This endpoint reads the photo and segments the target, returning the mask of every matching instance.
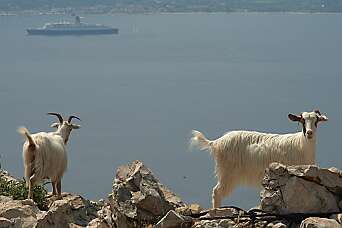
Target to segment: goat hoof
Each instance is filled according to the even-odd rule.
[[[45,197],[47,198],[51,198],[55,195],[53,194],[49,194]]]

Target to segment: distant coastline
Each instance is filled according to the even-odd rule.
[[[126,13],[130,14],[153,13],[189,13],[200,12],[204,13],[233,12],[288,12],[311,13],[338,13],[342,12],[342,1],[338,0],[303,0],[299,1],[291,0],[251,0],[247,1],[235,0],[203,0],[199,1],[193,0],[151,0],[132,0],[128,1],[124,0],[99,0],[95,1],[89,0],[76,0],[72,1],[66,0],[33,0],[29,1],[15,0],[2,0],[0,3],[0,13],[4,15],[23,14],[68,14],[72,13],[83,14],[103,14]]]
[[[70,15],[78,14],[92,15],[125,14],[183,14],[202,13],[207,14],[214,13],[212,14],[221,13],[268,13],[301,14],[338,14],[342,13],[342,11],[311,11],[307,10],[299,11],[263,11],[241,10],[219,11],[206,10],[200,11],[193,10],[195,11],[188,10],[178,11],[170,11],[158,10],[154,11],[142,10],[115,10],[103,9],[103,10],[88,8],[90,9],[72,9],[68,8],[66,9],[39,10],[29,10],[7,11],[0,11],[0,17],[12,16],[31,15],[43,16],[46,15]]]

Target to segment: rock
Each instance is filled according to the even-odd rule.
[[[221,219],[217,220],[204,220],[196,222],[192,227],[193,228],[250,228],[248,227],[253,228],[245,223],[236,224],[235,222],[229,219]]]
[[[25,228],[34,227],[36,223],[37,216],[40,212],[39,208],[32,202],[28,203],[28,200],[25,200],[24,203],[20,200],[12,200],[12,198],[3,196],[0,196],[0,217],[2,217],[3,218],[2,223],[9,224],[8,220],[9,221],[10,221],[13,227],[21,227]]]
[[[114,222],[112,218],[112,213],[110,207],[110,205],[105,202],[103,201],[105,200],[102,200],[98,203],[103,204],[102,208],[97,212],[98,217],[94,219],[89,223],[87,227],[90,228],[107,228],[114,227]]]
[[[66,227],[71,228],[82,228],[85,226],[81,226],[73,223],[69,223]],[[60,227],[59,224],[58,227]]]
[[[111,228],[111,226],[110,226],[104,221],[98,218],[96,218],[92,220],[87,226],[87,228]]]
[[[290,227],[285,224],[286,223],[278,222],[268,223],[264,221],[262,221],[254,223],[254,224],[248,221],[234,221],[230,219],[218,219],[220,220],[203,221],[199,221],[195,223],[192,227],[193,228],[290,228]],[[291,228],[295,227],[291,226]]]
[[[287,228],[287,225],[285,223],[281,222],[275,222],[277,223],[273,223],[271,227],[272,228]]]
[[[96,204],[100,207],[102,207],[106,204],[105,203],[104,199],[101,199],[97,202],[93,202],[91,203]]]
[[[3,217],[0,217],[0,227],[3,228],[9,228],[14,227],[14,222],[10,220]]]
[[[318,213],[335,212],[339,211],[338,203],[340,189],[342,189],[342,177],[339,172],[335,170],[323,169],[311,165],[297,166],[287,166],[277,163],[272,163],[266,172],[263,182],[264,189],[261,193],[261,206],[264,211],[273,212],[282,214],[293,213]]]
[[[172,210],[171,210],[153,227],[156,228],[177,228],[181,227],[184,228],[191,227],[193,222],[192,223],[192,218],[184,216],[183,216]]]
[[[208,213],[207,213],[203,216],[200,218],[215,218],[226,217],[230,217],[239,215],[239,211],[235,209],[231,208],[215,208],[208,210]]]
[[[340,224],[335,220],[331,219],[314,217],[310,217],[301,222],[300,228],[341,228],[341,224]]]
[[[316,184],[297,177],[291,177],[288,182],[282,189],[283,198],[283,202],[286,208],[284,208],[278,213],[305,213],[310,212],[314,213],[325,212],[335,212],[339,210],[338,206],[335,199],[334,195],[330,192],[324,187]],[[302,194],[298,197],[298,193]]]
[[[44,228],[55,227],[84,227],[92,220],[98,216],[96,208],[87,200],[77,195],[67,194],[63,193],[64,196],[62,200],[51,201],[50,207],[48,211],[40,211],[39,209],[33,201],[29,199],[21,200],[14,200],[10,197],[0,196],[0,227],[7,227],[10,223],[11,227],[40,227]]]
[[[0,169],[0,177],[5,179],[7,181],[13,181],[14,183],[18,183],[19,181],[14,177],[10,175],[8,171]]]
[[[68,226],[68,224],[72,224],[84,227],[92,220],[97,217],[97,212],[95,206],[90,203],[91,202],[78,195],[67,194],[63,193],[63,199],[54,201],[47,212],[42,212],[37,221],[37,227],[53,227]]]
[[[242,215],[243,212],[238,210],[234,208],[213,208],[215,209],[211,209],[204,211],[200,212],[206,214],[202,216],[198,219],[201,220],[194,223],[193,228],[213,228],[211,227],[227,228],[236,227],[234,228],[243,227],[251,227],[250,224],[246,223],[246,219],[238,219],[238,215]]]
[[[182,215],[186,215],[187,216],[197,214],[199,214],[202,210],[201,206],[198,204],[192,204],[185,206],[176,208],[176,212]]]
[[[102,209],[97,212],[98,216],[98,218],[105,222],[106,223],[110,226],[112,227],[114,226],[114,222],[112,218],[112,214],[111,210],[110,205],[107,205],[106,203]]]
[[[179,198],[159,182],[158,180],[148,168],[144,166],[141,161],[133,161],[131,164],[119,167],[117,171],[116,178],[113,185],[113,191],[109,198],[114,220],[116,226],[121,228],[130,227],[145,226],[149,224],[154,224],[169,211],[185,205]]]
[[[323,186],[328,189],[328,190],[334,194],[342,194],[342,171],[339,170],[335,168],[326,169],[311,165],[306,165],[308,166],[290,166],[288,169],[290,175],[294,175],[302,178],[311,182],[313,182]]]

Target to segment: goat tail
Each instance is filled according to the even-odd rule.
[[[210,150],[212,145],[213,141],[208,140],[201,132],[194,130],[192,130],[192,136],[190,140],[190,145],[191,147],[195,146],[201,150]]]
[[[22,135],[23,135],[23,137],[27,139],[29,143],[29,147],[31,148],[35,148],[36,146],[36,145],[30,133],[27,128],[23,127],[19,127],[17,131]]]

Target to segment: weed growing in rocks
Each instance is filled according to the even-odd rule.
[[[27,199],[28,194],[28,190],[26,187],[26,183],[24,179],[18,181],[12,180],[7,180],[4,176],[0,169],[0,195],[12,197],[15,200],[22,200]],[[36,202],[39,209],[42,210],[48,210],[46,197],[47,195],[47,191],[46,187],[42,184],[34,186],[33,191],[33,198],[34,202]]]

